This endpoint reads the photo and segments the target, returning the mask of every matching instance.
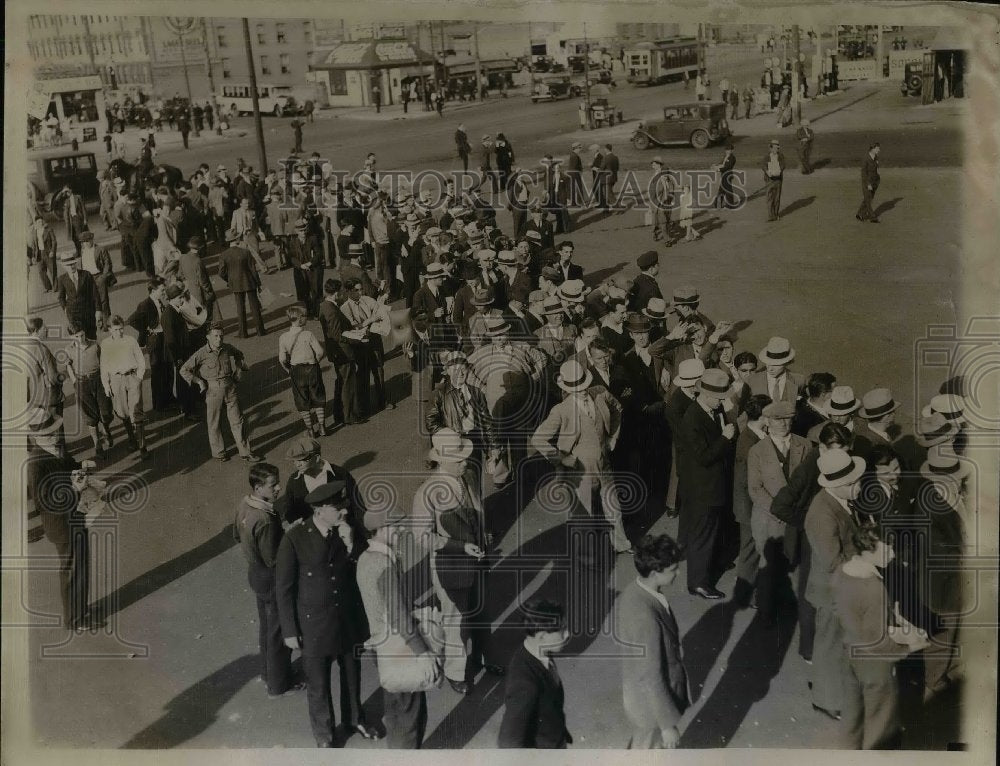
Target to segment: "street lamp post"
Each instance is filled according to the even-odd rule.
[[[263,133],[255,68],[252,51],[252,46],[248,18],[242,18],[244,36],[245,50],[247,58],[252,103],[256,132],[258,153],[261,175],[266,174],[268,169]]]
[[[188,70],[185,50],[184,37],[192,32],[196,25],[196,17],[165,17],[164,21],[167,26],[173,33],[177,35],[181,54],[182,66],[189,105],[189,109],[193,108],[193,101]],[[193,133],[196,138],[200,135],[195,124],[192,124]]]

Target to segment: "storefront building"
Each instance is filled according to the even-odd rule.
[[[325,86],[329,106],[370,106],[375,104],[374,88],[377,84],[380,91],[382,105],[400,104],[402,87],[413,78],[432,77],[432,57],[408,41],[379,39],[345,42],[316,57],[311,67],[315,81]]]

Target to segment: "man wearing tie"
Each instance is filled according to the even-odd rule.
[[[565,170],[569,186],[570,201],[569,204],[573,206],[580,204],[583,198],[584,192],[584,187],[582,179],[582,160],[579,153],[583,148],[582,142],[576,141],[572,143],[571,151],[567,157]]]
[[[563,281],[575,280],[579,280],[583,278],[584,271],[582,267],[572,262],[575,250],[575,245],[570,241],[562,241],[558,247],[558,262],[557,267],[563,277]]]
[[[79,256],[81,250],[80,235],[88,230],[86,209],[81,195],[71,190],[67,185],[62,192],[65,198],[64,203],[64,219],[66,224],[68,236],[73,243]]]
[[[770,339],[766,348],[761,351],[759,357],[761,363],[765,365],[766,370],[752,374],[747,381],[750,395],[768,395],[772,401],[783,401],[795,403],[804,380],[802,376],[787,369],[795,357],[795,352],[787,339],[775,336]]]
[[[372,331],[373,325],[384,320],[385,305],[363,294],[360,280],[350,279],[344,283],[348,298],[340,307],[353,329],[365,331],[365,341],[356,347],[356,359],[358,366],[358,388],[359,414],[364,418],[383,408],[394,409],[394,405],[386,402],[384,383],[384,349],[381,335]],[[370,376],[374,376],[376,400],[373,406],[370,400]]]
[[[721,370],[712,367],[703,373],[697,385],[697,400],[684,412],[679,433],[687,455],[683,463],[686,474],[681,480],[684,488],[681,514],[685,520],[687,556],[687,581],[689,593],[710,600],[723,598],[724,594],[714,587],[718,572],[714,571],[716,543],[722,519],[731,500],[734,447],[738,431],[735,423],[736,409],[731,405],[724,407],[730,388],[728,376]]]
[[[67,271],[58,278],[57,291],[59,303],[65,312],[68,325],[76,325],[85,330],[87,338],[97,338],[97,325],[104,325],[104,316],[101,308],[102,304],[97,284],[93,275],[89,272],[81,269],[81,258],[77,252],[69,251],[60,255],[59,260]]]

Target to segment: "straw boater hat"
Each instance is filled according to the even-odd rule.
[[[857,457],[852,457],[844,450],[837,448],[829,450],[818,457],[817,463],[820,473],[818,484],[823,487],[831,488],[853,484],[865,473],[866,465],[864,459]]]
[[[699,359],[692,358],[681,361],[678,367],[678,371],[673,380],[673,384],[679,388],[687,388],[694,387],[699,381],[702,375],[705,371],[704,363]]]
[[[588,290],[586,289],[582,280],[567,280],[560,285],[558,293],[560,298],[565,301],[571,303],[583,303]]]
[[[443,278],[447,273],[443,264],[437,261],[435,261],[427,266],[425,273],[425,279],[429,280]]]
[[[496,259],[497,255],[495,251],[487,249],[481,249],[476,251],[475,258],[479,263],[483,264],[490,263]]]
[[[828,411],[830,415],[847,415],[853,413],[858,410],[861,405],[850,386],[835,386],[832,391],[831,398],[828,405]]]
[[[760,362],[766,365],[779,365],[788,364],[795,359],[795,352],[787,339],[776,336],[770,339],[766,347],[760,352],[759,357]]]
[[[564,391],[568,393],[575,393],[586,391],[591,384],[593,379],[590,371],[576,360],[569,360],[561,365],[559,373],[556,379],[557,385]]]
[[[225,232],[225,237],[227,242],[231,242],[238,241],[243,236],[234,229],[230,229]]]
[[[542,304],[542,314],[546,316],[554,314],[561,314],[563,311],[562,301],[556,296],[550,296],[545,298]]]
[[[700,396],[721,400],[726,397],[730,390],[730,383],[728,375],[722,370],[715,368],[709,368],[704,371],[697,384],[697,390]]]
[[[654,297],[649,299],[647,306],[641,311],[644,315],[654,320],[664,320],[667,315],[667,305],[665,299]]]
[[[692,305],[700,302],[700,296],[696,288],[689,286],[681,286],[674,289],[672,297],[672,301],[674,305]]]
[[[494,301],[494,295],[492,289],[488,288],[482,288],[484,289],[474,290],[471,302],[474,306],[478,306],[480,307],[492,305]]]
[[[351,243],[348,247],[348,258],[351,259],[363,256],[364,251],[364,246],[360,243]]]
[[[292,461],[303,460],[320,452],[320,444],[315,440],[308,437],[300,437],[291,444],[286,452],[286,459]]]
[[[510,325],[502,315],[485,316],[484,329],[485,334],[489,337],[495,337],[506,333],[510,330]]]
[[[965,404],[964,398],[956,395],[948,394],[941,394],[933,397],[930,402],[930,407],[933,412],[940,413],[946,420],[954,422],[960,425],[965,422],[964,414]]]
[[[973,472],[970,464],[960,459],[953,449],[945,445],[930,448],[927,458],[920,468],[920,472],[923,477],[932,481],[937,480],[948,479],[959,481],[969,476]]]
[[[451,463],[460,462],[469,458],[473,451],[474,445],[470,439],[465,438],[450,428],[443,428],[432,434],[432,446],[428,453],[428,459],[437,462]]]
[[[433,226],[428,228],[424,235],[425,239],[426,239],[440,235],[442,232],[441,227]]]
[[[917,441],[920,446],[929,448],[952,440],[959,432],[958,425],[953,421],[948,421],[942,413],[933,413],[920,419],[917,428]]]
[[[862,399],[862,406],[859,412],[860,417],[864,419],[875,419],[883,416],[897,409],[899,405],[895,402],[889,389],[887,388],[876,388],[866,393]]]
[[[68,265],[80,259],[80,256],[76,254],[75,248],[59,253],[58,257],[58,261],[62,264]]]

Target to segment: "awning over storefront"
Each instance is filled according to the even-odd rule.
[[[945,27],[939,29],[937,33],[928,48],[935,51],[950,50],[968,50],[970,47],[960,28]]]
[[[368,40],[342,43],[331,50],[322,58],[318,57],[311,67],[318,70],[361,70],[399,68],[432,64],[433,57],[405,40]]]
[[[517,71],[517,63],[512,59],[493,59],[480,61],[480,70],[485,74]],[[447,62],[447,71],[450,76],[456,77],[460,76],[473,75],[476,70],[476,66],[475,61],[463,60],[457,63]]]

